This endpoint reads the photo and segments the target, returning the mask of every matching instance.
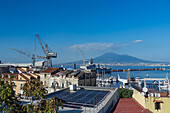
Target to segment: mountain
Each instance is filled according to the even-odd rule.
[[[101,56],[94,58],[94,63],[160,63],[160,62],[145,60],[144,60],[131,56],[125,54],[121,55],[114,53],[106,53]]]
[[[152,61],[140,59],[135,57],[131,56],[125,54],[121,55],[114,53],[106,53],[98,57],[94,58],[93,57],[93,62],[96,63],[119,63],[123,64],[128,63],[135,63],[133,64],[138,63],[165,63],[163,62]],[[75,63],[80,64],[84,63],[81,61],[76,61]],[[67,64],[71,64],[74,62],[69,62],[71,63],[65,63]]]

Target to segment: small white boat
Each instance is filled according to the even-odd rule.
[[[136,82],[140,80],[140,77],[138,75],[135,79]]]
[[[115,77],[111,80],[113,80],[113,82],[117,82],[117,78]]]
[[[160,87],[161,90],[170,91],[170,85],[165,85],[161,86],[157,86]]]
[[[124,84],[128,84],[129,83],[127,79],[121,79],[118,73],[118,81],[122,82]]]
[[[159,81],[159,84],[162,85],[163,83],[163,81]]]
[[[154,84],[158,84],[158,81],[154,80],[153,82]]]

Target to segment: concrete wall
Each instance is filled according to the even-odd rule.
[[[57,82],[57,86],[62,87],[60,88],[65,88],[72,84],[76,84],[78,86],[96,86],[96,78],[93,77],[93,78],[83,79],[79,80],[76,76],[75,79],[73,76],[72,78],[70,77],[60,76],[56,76],[52,77],[51,74],[48,73],[42,73],[40,75],[40,81],[41,81],[44,83],[42,84],[50,88],[51,86],[52,88],[52,83]],[[45,75],[45,74],[46,74],[46,78]]]
[[[147,107],[144,105],[146,105],[145,101],[145,97],[143,95],[142,96],[140,92],[135,89],[133,89],[133,96],[132,96],[134,99],[138,101],[138,103],[139,103],[145,108]]]
[[[21,83],[23,87],[24,85],[26,82],[27,81],[12,81],[15,83],[16,87],[14,88],[16,96],[17,95],[19,95],[17,94],[21,92],[20,88],[21,90]]]
[[[51,74],[49,73],[41,73],[40,76],[40,81],[42,81],[44,83],[42,84],[48,87],[50,79],[49,81],[50,77],[51,79]],[[46,74],[46,78],[45,76]]]
[[[170,97],[154,97],[148,96],[150,97],[146,98],[142,95],[138,91],[134,89],[134,91],[133,98],[141,104],[144,108],[148,109],[153,113],[170,113],[169,108],[170,110]],[[164,101],[162,102],[164,103],[160,103],[160,107],[161,109],[160,110],[156,110],[155,107],[155,102],[153,101],[158,100]]]
[[[78,82],[78,86],[96,86],[96,78],[91,78],[89,79],[84,80],[83,78],[83,80],[79,80]]]
[[[106,104],[104,106],[100,111],[98,111],[98,113],[109,113],[112,107],[115,106],[119,98],[119,96],[118,96],[118,89],[117,88],[114,90],[114,92],[110,92],[113,93],[113,95],[111,95],[111,97],[109,97],[109,94],[108,97],[104,100],[107,101]],[[106,99],[109,99],[109,100]],[[110,98],[110,99],[109,98]]]
[[[155,97],[148,97],[150,98],[146,99],[146,104],[147,110],[148,108],[151,112],[156,113],[170,113],[170,97],[159,97],[161,98]],[[156,110],[155,108],[155,104],[154,100],[162,100],[163,102],[164,103],[160,103],[160,107],[161,109],[160,110]]]

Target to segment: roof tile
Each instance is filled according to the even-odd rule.
[[[49,68],[41,72],[44,73],[52,73],[60,69],[58,68]]]
[[[130,98],[122,98],[124,99],[120,99],[118,103],[114,112],[112,113],[149,113],[151,112],[147,109],[146,109],[135,100],[136,99]]]

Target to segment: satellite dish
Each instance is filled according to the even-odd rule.
[[[146,92],[144,93],[148,92],[148,90],[145,86],[142,90],[144,91],[142,92]]]

